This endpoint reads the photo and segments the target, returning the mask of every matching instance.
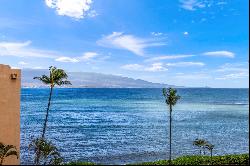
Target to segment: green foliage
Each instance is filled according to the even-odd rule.
[[[197,139],[199,138],[196,139],[193,141],[193,145],[198,147],[200,151],[200,156],[201,154],[202,148],[203,150],[205,155],[205,150],[204,152],[206,145],[209,143],[204,139]]]
[[[171,164],[174,165],[212,165],[210,164],[217,165],[249,165],[249,154],[241,154],[239,155],[233,155],[217,156],[213,156],[212,158],[208,156],[186,156],[177,158],[173,160],[172,160]],[[168,160],[159,160],[161,161],[150,162],[140,163],[135,165],[169,165],[169,164]]]
[[[193,141],[193,145],[200,147],[202,147],[206,145],[207,141],[203,139],[197,139],[199,138],[195,139],[195,141]]]
[[[54,87],[56,85],[60,86],[63,85],[71,85],[70,81],[67,80],[68,77],[65,71],[61,69],[57,69],[56,67],[51,66],[49,69],[50,73],[49,76],[43,75],[40,77],[34,77],[34,79],[38,79],[39,80],[45,84],[50,84],[51,87]]]
[[[163,91],[163,96],[165,97],[165,101],[167,105],[171,105],[174,106],[180,98],[180,97],[181,96],[177,95],[177,90],[172,88],[167,88],[169,89],[163,88],[162,93]]]
[[[49,141],[48,141],[43,138],[37,138],[31,141],[33,142],[29,145],[29,150],[35,151],[34,152],[35,156],[35,160],[34,162],[38,165],[42,164],[45,165],[57,165],[61,164],[63,160],[59,153],[57,148]],[[37,153],[39,153],[39,160],[38,160],[37,156],[38,157]]]
[[[9,156],[12,156],[13,155],[17,157],[18,160],[18,153],[16,147],[12,145],[6,145],[1,142],[0,143],[0,165],[2,165],[4,161],[5,158]]]

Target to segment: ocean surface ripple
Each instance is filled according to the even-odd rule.
[[[161,89],[55,89],[52,100],[46,137],[55,143],[59,149],[66,162],[79,160],[107,164],[121,164],[141,162],[166,159],[169,145],[168,138],[168,117],[169,119],[168,109],[165,104]],[[191,89],[186,89],[178,89],[181,99],[179,103],[174,107],[173,118],[173,156],[190,155],[197,154],[200,152],[192,145],[192,141],[197,138],[203,138],[209,141],[215,145],[214,155],[244,153],[248,153],[249,147],[249,127],[248,123],[249,115],[249,104],[248,89],[202,89],[197,88]],[[32,153],[27,149],[32,137],[40,136],[45,114],[49,92],[49,89],[22,89],[21,100],[21,164],[32,164]]]

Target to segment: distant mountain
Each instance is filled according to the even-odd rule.
[[[83,72],[68,72],[69,79],[73,85],[69,87],[80,88],[158,88],[169,87],[170,85],[166,84],[156,83],[149,82],[144,80],[125,77],[113,75],[103,74],[99,73]],[[48,70],[36,69],[22,69],[22,87],[33,87],[31,88],[40,87],[46,87],[42,83],[37,80],[32,79],[35,76],[39,76],[43,74],[48,74]],[[172,87],[176,87],[177,86],[170,86]]]

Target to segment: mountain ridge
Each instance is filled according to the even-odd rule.
[[[180,88],[184,86],[179,86],[171,85],[160,83],[155,83],[148,81],[147,81],[140,79],[136,79],[123,76],[108,74],[89,72],[67,72],[68,74],[68,79],[71,81],[72,85],[66,87],[73,88],[153,88],[174,87],[178,87]],[[33,77],[42,75],[43,74],[48,74],[48,70],[42,69],[22,69],[22,87],[25,88],[38,88],[45,87],[47,86],[43,84],[37,80],[34,80]]]

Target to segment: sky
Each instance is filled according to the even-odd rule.
[[[7,0],[0,0],[0,64],[7,64],[14,68],[48,69],[50,65],[70,71],[92,72],[116,75],[145,80],[158,83],[166,83],[172,85],[195,87],[207,86],[218,88],[248,88],[249,67],[249,0],[243,0],[135,0],[17,0],[13,1]]]

